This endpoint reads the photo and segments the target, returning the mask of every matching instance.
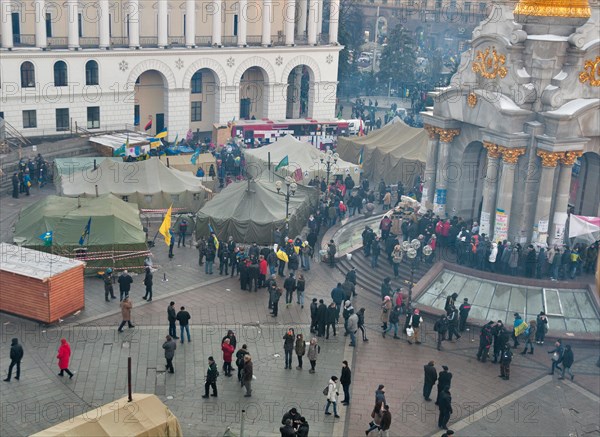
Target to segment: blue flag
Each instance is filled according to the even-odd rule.
[[[200,153],[200,149],[198,147],[198,150],[191,156],[191,160],[190,160],[193,165],[196,165],[197,159]]]
[[[79,240],[79,244],[81,247],[84,243],[87,237],[89,237],[90,233],[91,225],[91,217],[90,217]]]
[[[208,225],[209,231],[211,234],[214,233],[214,230],[210,224],[210,222]]]
[[[43,241],[46,246],[50,246],[52,245],[53,237],[53,231],[48,231],[38,237],[39,238]]]

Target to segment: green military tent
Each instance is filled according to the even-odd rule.
[[[209,224],[220,239],[227,239],[230,235],[238,242],[250,243],[255,242],[265,245],[273,244],[273,231],[278,228],[283,229],[286,218],[286,204],[284,195],[278,194],[276,184],[267,180],[252,180],[230,184],[205,205],[196,215],[196,227],[197,235],[209,235]],[[298,235],[306,223],[309,216],[316,207],[318,200],[318,193],[314,188],[298,185],[295,194],[290,196],[289,209],[289,235],[294,236]],[[281,192],[286,192],[286,186],[283,182]]]
[[[88,198],[72,198],[49,196],[23,209],[15,226],[13,241],[21,246],[31,247],[60,255],[79,259],[86,262],[86,272],[90,273],[110,267],[115,268],[129,268],[142,267],[145,257],[149,254],[146,242],[146,234],[141,223],[137,205],[125,202],[110,194]],[[48,232],[52,232],[51,243],[41,237]],[[89,232],[85,231],[89,222]]]
[[[57,188],[61,186],[62,178],[71,179],[80,174],[87,174],[92,176],[94,171],[94,166],[99,166],[103,161],[107,160],[117,162],[123,162],[122,157],[80,157],[58,158],[54,159],[54,183]]]

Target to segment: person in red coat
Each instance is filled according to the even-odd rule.
[[[223,358],[224,364],[223,368],[226,376],[231,377],[232,366],[231,364],[232,360],[232,356],[235,350],[234,346],[230,344],[230,339],[226,337],[222,345]]]
[[[268,263],[263,255],[259,255],[259,269],[258,284],[258,288],[262,288],[266,287],[266,277],[268,269]]]
[[[63,377],[65,371],[71,379],[74,374],[68,369],[71,353],[70,345],[65,338],[61,338],[61,345],[58,350],[58,354],[57,356],[60,373],[57,375]]]

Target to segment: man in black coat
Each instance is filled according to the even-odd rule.
[[[481,328],[479,342],[479,348],[477,354],[477,360],[482,362],[486,362],[489,352],[490,347],[492,340],[492,334],[493,322],[491,321],[485,325]]]
[[[471,306],[468,302],[468,298],[464,298],[464,302],[461,305],[459,309],[460,320],[459,325],[459,330],[460,332],[464,332],[466,328],[466,324],[470,310],[471,310]]]
[[[310,332],[314,334],[317,332],[318,327],[317,318],[318,306],[318,302],[317,298],[313,298],[310,307],[311,321]]]
[[[438,428],[448,430],[447,426],[450,416],[453,412],[451,403],[452,401],[451,395],[449,391],[449,387],[445,387],[442,392],[438,403],[439,411]]]
[[[442,366],[443,370],[439,373],[438,378],[438,391],[437,398],[435,404],[439,405],[442,392],[446,389],[450,390],[452,377],[452,373],[448,371],[448,366]]]
[[[125,297],[129,297],[129,292],[131,288],[131,285],[133,281],[132,277],[129,275],[127,270],[124,270],[118,279],[120,294],[120,302],[121,300],[122,302]]]
[[[430,361],[427,365],[424,366],[424,375],[423,396],[426,401],[431,401],[430,396],[432,389],[436,382],[438,378],[437,371],[434,366],[434,361]]]
[[[9,366],[7,378],[3,381],[10,382],[12,374],[13,367],[16,366],[16,374],[15,379],[18,380],[20,379],[20,364],[23,357],[24,353],[23,347],[19,344],[17,338],[13,338],[11,342],[10,356],[11,362]]]
[[[19,198],[19,187],[20,183],[18,174],[14,173],[11,180],[12,182],[12,189],[13,187],[12,193],[12,197],[15,198]]]
[[[217,397],[217,387],[216,382],[219,375],[216,364],[213,357],[211,355],[208,359],[208,367],[206,376],[205,389],[205,394],[201,397],[205,399],[209,397],[209,389],[212,387],[213,394],[212,395],[213,397]]]
[[[437,338],[437,350],[441,350],[441,344],[445,339],[448,327],[448,322],[446,314],[444,314],[434,323],[434,331],[436,331],[438,335]]]
[[[349,405],[350,397],[349,388],[351,384],[351,370],[349,367],[348,363],[345,359],[343,362],[343,366],[341,371],[340,382],[342,386],[344,394],[344,399],[342,402],[343,405]]]
[[[317,334],[318,337],[323,337],[325,334],[325,328],[327,321],[327,307],[324,303],[323,299],[319,299],[319,305],[317,309],[317,323],[318,327]]]
[[[326,339],[329,339],[329,335],[330,327],[334,328],[333,329],[333,336],[336,336],[336,326],[338,313],[337,311],[335,302],[333,302],[327,307],[326,322]]]
[[[459,315],[459,311],[453,304],[448,315],[448,341],[452,341],[454,335],[458,341],[462,336],[458,333]]]
[[[146,288],[145,296],[141,297],[149,302],[152,301],[152,297],[153,275],[152,269],[150,266],[146,266],[144,282],[143,282]]]
[[[505,329],[502,321],[498,320],[496,324],[494,324],[492,328],[493,346],[493,359],[492,363],[497,363],[506,343],[508,342],[509,338],[508,332]]]

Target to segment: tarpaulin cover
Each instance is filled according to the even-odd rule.
[[[209,223],[215,231],[218,237],[226,239],[231,235],[235,241],[249,243],[256,242],[260,244],[272,244],[274,230],[278,228],[282,229],[285,223],[286,205],[284,196],[277,193],[275,183],[264,180],[252,181],[246,181],[230,184],[205,205],[196,215],[197,235],[209,235]],[[318,194],[315,189],[298,185],[295,195],[290,197],[289,210],[289,218],[290,236],[295,236],[299,234],[304,226],[311,212],[317,206]],[[287,189],[283,184],[282,193]]]
[[[361,151],[363,151],[363,175],[370,180],[378,180],[383,178],[387,184],[402,181],[405,186],[412,186],[416,175],[423,174],[428,150],[428,134],[424,129],[411,127],[400,121],[389,124],[362,137],[338,137],[337,151],[343,160],[359,163]]]
[[[247,173],[254,178],[260,178],[269,173],[268,166],[269,152],[272,172],[282,159],[288,156],[289,166],[283,166],[275,173],[283,177],[292,176],[297,169],[301,169],[302,177],[295,180],[299,183],[307,185],[315,176],[326,177],[326,166],[320,162],[320,151],[310,143],[301,141],[290,135],[286,135],[274,143],[255,149],[249,149],[243,152],[246,160]],[[357,185],[360,178],[360,169],[358,165],[339,159],[336,163],[332,165],[330,180],[334,180],[336,175],[350,175]]]
[[[576,238],[591,244],[600,239],[600,217],[594,217],[580,216],[571,214],[569,221],[569,238]]]

